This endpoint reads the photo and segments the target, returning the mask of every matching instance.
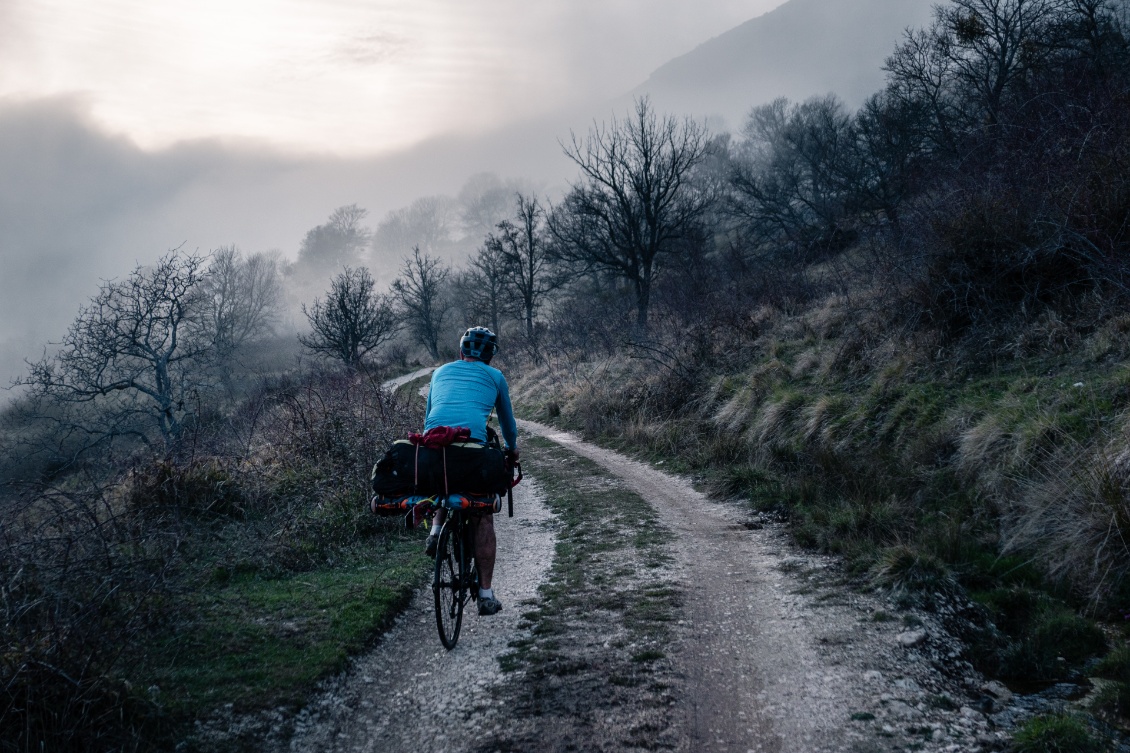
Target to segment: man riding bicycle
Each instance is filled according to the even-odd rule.
[[[498,349],[497,336],[489,328],[473,326],[461,336],[459,360],[441,366],[433,374],[427,400],[425,431],[441,426],[469,428],[473,441],[487,443],[487,422],[492,410],[496,410],[507,453],[513,461],[518,459],[517,431],[506,380],[501,371],[488,365]],[[480,615],[493,615],[502,609],[501,602],[495,597],[491,586],[496,554],[496,540],[492,513],[480,513],[475,526],[474,552],[480,581],[478,608]],[[431,531],[426,541],[426,551],[429,556],[434,556],[445,515],[441,509],[434,518]]]

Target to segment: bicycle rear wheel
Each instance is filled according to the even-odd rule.
[[[461,528],[450,518],[442,529],[437,547],[433,588],[436,620],[441,642],[449,650],[454,648],[458,640],[465,600],[464,595],[467,586],[462,583],[461,575],[462,571],[458,541]]]

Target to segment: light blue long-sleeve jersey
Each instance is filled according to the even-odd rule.
[[[465,427],[470,428],[472,437],[481,442],[486,442],[486,425],[492,409],[496,409],[501,430],[506,446],[513,449],[517,447],[517,431],[506,380],[501,371],[482,362],[461,360],[445,364],[433,373],[428,394],[425,423],[425,431],[438,426]]]

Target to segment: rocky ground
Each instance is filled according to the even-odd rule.
[[[520,485],[515,493],[515,516],[496,515],[499,555],[493,586],[504,605],[502,613],[480,618],[472,605],[467,610],[456,649],[448,651],[439,643],[431,588],[421,588],[409,608],[372,651],[354,661],[346,673],[327,684],[310,705],[293,721],[293,736],[282,750],[361,752],[419,750],[440,753],[468,750],[485,731],[503,724],[506,709],[499,704],[494,691],[505,679],[498,663],[511,641],[519,637],[522,607],[536,601],[537,589],[550,563],[553,546],[553,522],[534,481]]]

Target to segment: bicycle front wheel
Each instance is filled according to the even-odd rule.
[[[449,650],[454,648],[458,639],[461,625],[464,603],[463,592],[466,587],[461,581],[461,568],[459,548],[456,544],[459,531],[450,520],[442,529],[437,547],[433,585],[436,621],[441,642]]]

